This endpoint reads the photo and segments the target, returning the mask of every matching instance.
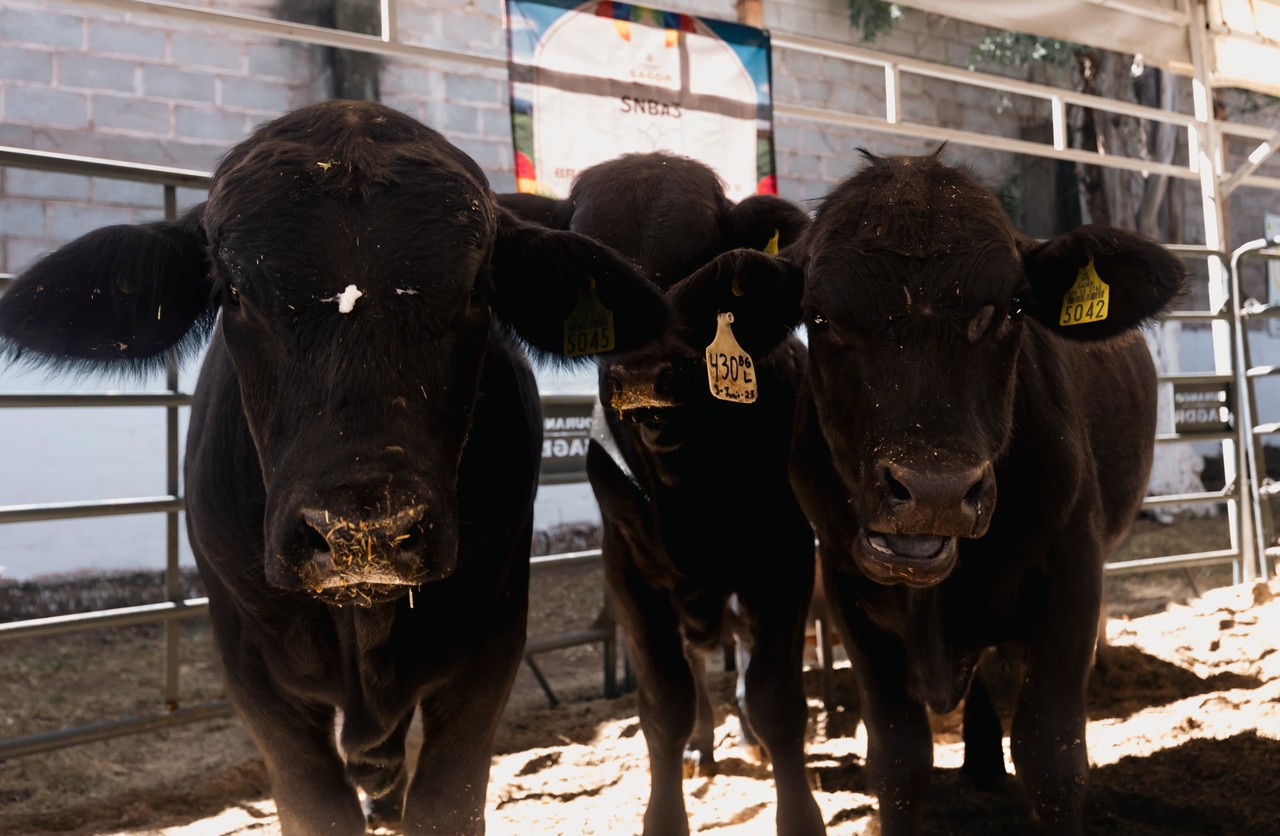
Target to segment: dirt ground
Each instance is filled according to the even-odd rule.
[[[1117,577],[1108,582],[1108,666],[1091,684],[1088,738],[1092,764],[1087,827],[1094,834],[1280,834],[1280,598],[1280,579],[1260,587],[1232,586],[1228,570],[1212,569]],[[225,719],[0,761],[0,834],[166,834],[278,834],[262,764],[237,721]],[[490,834],[609,834],[638,832],[648,791],[647,762],[632,695],[602,700],[600,648],[578,647],[537,657],[563,704],[553,709],[528,669],[522,670],[497,741],[486,816]],[[0,737],[10,738],[85,722],[156,711],[161,684],[160,627],[135,627],[11,643],[0,654]],[[718,704],[717,775],[684,782],[692,829],[727,834],[772,833],[774,797],[769,774],[739,743],[739,726],[732,707],[732,674],[713,674]],[[865,733],[840,709],[828,715],[817,700],[817,671],[806,673],[812,719],[808,758],[817,799],[832,834],[875,833],[875,799],[865,791]],[[973,791],[959,782],[959,717],[935,717],[936,765],[925,827],[928,834],[1018,834],[1035,832],[1014,784],[1001,794]],[[587,627],[602,601],[600,569],[583,565],[535,573],[530,636]],[[1144,520],[1125,549],[1127,556],[1225,546],[1225,521],[1210,518],[1163,526]],[[221,692],[206,625],[190,622],[183,629],[182,698],[187,702],[219,697]],[[853,692],[852,673],[843,665],[835,671],[836,698],[845,703]]]

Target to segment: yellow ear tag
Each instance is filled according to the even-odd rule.
[[[601,301],[596,291],[596,280],[588,276],[588,285],[580,289],[577,302],[564,324],[564,354],[569,357],[582,356],[611,351],[615,346],[613,313]]]
[[[1092,258],[1086,265],[1080,269],[1075,282],[1065,295],[1058,325],[1065,326],[1104,321],[1109,314],[1109,285],[1099,277]]]
[[[764,254],[771,256],[775,256],[778,255],[779,249],[778,242],[779,244],[780,230],[776,229],[775,230],[773,235],[766,244],[763,250]]]
[[[710,392],[715,398],[738,403],[753,403],[759,398],[753,359],[740,347],[730,327],[735,318],[731,312],[721,312],[717,318],[717,332],[713,342],[706,348],[706,362]]]

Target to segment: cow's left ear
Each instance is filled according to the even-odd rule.
[[[1094,225],[1081,227],[1042,243],[1024,245],[1022,254],[1025,273],[1033,291],[1028,312],[1062,337],[1085,341],[1106,339],[1136,328],[1162,314],[1184,290],[1187,277],[1182,262],[1159,243],[1139,234],[1106,226]]]
[[[732,329],[738,342],[748,353],[757,358],[769,352],[797,327],[801,319],[801,300],[803,292],[803,269],[788,256],[771,256],[754,249],[739,249],[725,253],[673,286],[668,293],[683,322],[694,331],[694,339],[706,346],[716,336],[719,313],[729,312],[734,315]]]
[[[724,227],[725,240],[731,248],[748,248],[763,251],[772,244],[773,252],[784,249],[799,239],[809,224],[809,216],[793,203],[774,195],[753,195],[732,207],[727,214]]]
[[[522,222],[506,211],[500,211],[498,233],[491,264],[493,287],[491,303],[494,313],[534,350],[553,356],[590,359],[592,354],[633,351],[660,337],[674,318],[665,295],[633,265],[611,249],[581,234],[543,228]]]

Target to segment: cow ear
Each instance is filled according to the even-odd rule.
[[[727,214],[724,237],[731,248],[747,248],[764,251],[770,249],[772,254],[789,246],[799,239],[809,224],[809,216],[793,203],[774,195],[753,195],[732,207]]]
[[[1024,247],[1023,265],[1033,293],[1028,312],[1061,336],[1084,341],[1107,339],[1138,327],[1162,314],[1184,291],[1187,277],[1181,261],[1157,242],[1139,234],[1106,226],[1083,226],[1045,242]]]
[[[546,229],[524,223],[502,210],[492,262],[493,297],[491,302],[494,313],[534,350],[553,357],[591,359],[591,354],[632,351],[658,339],[674,319],[666,296],[635,267],[610,248],[578,233]]]
[[[494,195],[498,204],[522,221],[553,229],[568,229],[572,216],[572,205],[569,201],[528,193],[501,193]]]
[[[683,322],[694,331],[693,337],[703,345],[710,344],[716,333],[719,313],[733,313],[732,329],[739,344],[752,356],[759,357],[769,352],[797,327],[801,319],[801,302],[803,291],[803,269],[787,256],[771,256],[755,249],[739,249],[723,254],[671,288],[669,295]]]
[[[206,240],[200,221],[203,204],[179,220],[107,227],[90,232],[46,255],[23,272],[0,298],[0,351],[14,359],[61,369],[147,371],[163,367],[169,357],[197,350],[207,336],[216,315],[207,260]]]

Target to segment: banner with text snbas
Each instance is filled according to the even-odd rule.
[[[728,196],[736,202],[754,193],[776,194],[772,132],[769,35],[761,29],[605,0],[507,0],[512,119],[518,191],[565,198],[577,171],[629,152],[666,151],[694,158],[710,166],[723,179]]]

